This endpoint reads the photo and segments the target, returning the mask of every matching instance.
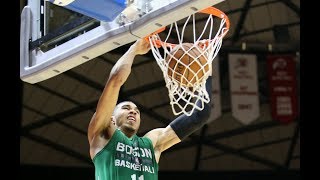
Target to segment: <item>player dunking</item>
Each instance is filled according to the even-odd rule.
[[[90,155],[95,167],[95,180],[154,180],[158,179],[158,163],[162,152],[180,142],[201,127],[207,122],[211,110],[210,103],[206,103],[202,111],[195,110],[191,116],[182,115],[173,120],[169,125],[163,128],[157,128],[150,131],[142,137],[138,137],[136,134],[139,128],[141,122],[139,109],[133,102],[127,101],[117,104],[120,89],[127,79],[131,71],[133,61],[136,55],[142,55],[148,52],[150,49],[149,43],[142,39],[135,42],[129,49],[117,62],[112,69],[103,91],[98,102],[95,112],[90,122],[88,129],[88,139],[90,147]],[[206,91],[211,93],[212,79],[210,75],[206,82]]]

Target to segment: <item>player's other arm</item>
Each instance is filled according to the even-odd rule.
[[[135,42],[129,49],[117,62],[112,69],[106,84],[97,104],[96,111],[93,116],[89,124],[88,131],[88,140],[90,144],[95,135],[99,134],[104,130],[109,127],[111,127],[111,117],[117,102],[119,96],[119,92],[121,87],[127,79],[130,74],[133,61],[136,55],[148,53],[149,49],[149,45],[144,39],[140,39]],[[110,137],[113,134],[109,134]],[[111,132],[112,133],[115,131]]]
[[[178,117],[174,120],[165,128],[161,128],[155,129],[144,135],[148,137],[152,140],[155,150],[155,151],[159,151],[159,157],[162,152],[176,144],[180,142],[184,139],[207,123],[209,116],[211,112],[211,108],[210,103],[205,103],[204,109],[200,111],[195,109],[191,116],[182,115]],[[212,78],[210,75],[206,82],[206,89],[211,100],[212,84]]]

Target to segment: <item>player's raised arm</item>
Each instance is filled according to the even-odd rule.
[[[112,69],[110,73],[109,77],[102,93],[99,99],[96,110],[90,122],[88,129],[88,137],[89,143],[91,142],[93,137],[101,132],[108,127],[114,127],[111,124],[111,117],[117,102],[119,94],[119,91],[121,87],[127,79],[131,71],[132,64],[134,59],[136,55],[148,53],[149,49],[149,45],[144,39],[140,39],[135,42],[129,49],[117,62]]]

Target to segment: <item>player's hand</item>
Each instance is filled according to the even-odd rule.
[[[132,46],[133,47],[136,54],[139,55],[146,54],[150,49],[150,45],[146,40],[142,38],[142,39],[137,40]]]

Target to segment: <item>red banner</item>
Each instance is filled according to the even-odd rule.
[[[292,121],[296,118],[298,114],[297,91],[296,68],[295,60],[293,55],[271,55],[267,57],[268,76],[269,80],[270,97],[271,113],[273,119],[284,123],[288,123]]]

